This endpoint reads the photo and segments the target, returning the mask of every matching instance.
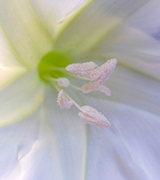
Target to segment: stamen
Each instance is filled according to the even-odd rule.
[[[68,87],[70,85],[70,81],[66,78],[59,78],[58,77],[57,82],[60,87]]]
[[[102,84],[107,80],[108,80],[110,76],[114,70],[116,66],[117,62],[117,60],[116,59],[112,59],[110,60],[109,60],[105,63],[96,69],[94,71],[90,72],[90,79],[91,81],[95,81],[98,84]]]
[[[77,104],[79,103],[76,103],[66,92],[65,94],[70,101],[80,110],[81,110],[81,107]]]
[[[95,109],[94,108],[87,105],[81,107],[77,102],[76,102],[63,90],[59,87],[66,87],[70,86],[84,93],[88,93],[94,91],[99,91],[106,94],[107,96],[111,96],[111,91],[105,86],[102,84],[107,80],[108,80],[114,69],[117,63],[117,59],[111,59],[99,67],[98,66],[98,65],[91,61],[92,62],[82,63],[77,63],[71,64],[66,67],[66,69],[57,67],[55,67],[51,68],[55,71],[53,76],[52,72],[50,78],[48,75],[44,76],[46,80],[50,81],[52,85],[56,88],[59,93],[58,94],[57,102],[61,109],[70,109],[73,104],[82,112],[77,113],[86,123],[105,127],[109,127],[112,125],[111,124],[103,114],[99,112]],[[81,88],[76,86],[75,85],[70,83],[69,79],[64,77],[60,77],[65,73],[70,76],[77,77],[80,79],[86,80],[93,81],[83,85]],[[56,71],[63,71],[60,73],[56,73]]]
[[[78,87],[70,83],[70,86],[73,87],[73,88],[78,90],[81,91],[81,88]]]
[[[65,73],[73,77],[84,80],[90,81],[90,78],[85,77],[78,75],[68,72]]]
[[[94,70],[98,65],[91,61],[92,62],[82,63],[77,63],[71,64],[66,67],[66,70],[72,73],[76,74],[80,76],[86,77],[90,77],[89,74],[90,76],[90,72]]]
[[[67,99],[68,102],[68,99],[70,100],[69,102],[71,102],[72,103],[72,106],[74,104],[80,110],[81,108],[66,92],[60,89],[57,85],[58,85],[52,84],[59,93],[62,91],[63,91],[64,96],[63,97],[65,97],[66,99]],[[68,97],[66,98],[66,97]],[[57,101],[58,102],[58,100]],[[59,94],[58,94],[59,95]],[[61,95],[61,94],[60,95]],[[57,99],[58,99],[58,98]],[[67,98],[68,98],[68,99]],[[59,103],[58,104],[59,104]]]
[[[84,93],[88,93],[94,91],[99,91],[106,94],[108,96],[112,95],[111,94],[111,90],[110,92],[109,88],[105,87],[107,86],[97,84],[95,83],[90,83],[92,82],[88,83],[84,85],[81,87],[81,91]]]
[[[46,78],[47,80],[57,82],[58,86],[63,87],[68,87],[70,85],[70,81],[66,78]]]
[[[71,100],[70,102],[66,97],[63,90],[61,90],[58,94],[57,102],[61,109],[67,108],[65,109],[70,109],[73,104]]]
[[[95,109],[89,106],[82,106],[81,109],[82,112],[78,112],[80,113],[78,114],[82,120],[84,120],[86,123],[105,127],[110,127],[111,125],[111,124],[106,118],[106,117]]]

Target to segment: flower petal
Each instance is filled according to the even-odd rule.
[[[118,61],[118,63],[128,67],[157,79],[160,79],[160,70],[159,72],[160,66],[160,50],[159,52],[160,46],[160,42],[154,39],[154,38],[143,32],[132,28],[130,28],[122,27],[114,31],[101,42],[96,48],[92,50],[88,56],[99,59],[103,59],[105,60],[111,58],[116,58]]]
[[[112,124],[110,129],[101,128],[94,126],[90,126],[88,133],[89,137],[89,141],[87,159],[87,170],[86,179],[114,179],[112,180],[121,179],[133,179],[148,180],[153,179],[158,180],[160,175],[159,169],[160,151],[159,153],[160,143],[159,135],[160,137],[160,97],[159,93],[160,89],[160,84],[159,82],[127,69],[119,66],[116,69],[108,83],[108,85],[112,91],[112,96],[105,100],[104,97],[97,96],[97,98],[90,96],[90,98],[85,98],[85,103],[90,105],[94,104],[94,108],[100,110],[108,119]]]
[[[37,15],[48,31],[51,35],[53,38],[55,35],[55,31],[57,27],[62,25],[62,22],[66,16],[67,16],[80,7],[87,0],[60,0],[62,1],[52,0],[53,1],[48,0],[42,1],[44,0],[30,0],[32,6]]]
[[[41,108],[30,117],[21,122],[0,129],[0,160],[1,164],[0,173],[0,179],[10,180],[14,178],[18,179],[29,180],[43,180],[45,179],[50,180],[55,179],[62,180],[61,169],[59,165],[59,160],[57,148],[57,145],[55,141],[55,136],[46,117],[42,108]]]
[[[144,0],[140,1],[122,0],[119,1],[115,0],[109,1],[102,0],[98,1],[94,1],[87,6],[80,12],[76,14],[78,16],[76,16],[69,21],[67,26],[64,27],[59,33],[56,38],[55,46],[56,50],[61,51],[70,52],[77,55],[83,53],[84,53],[89,50],[96,45],[99,41],[101,39],[110,31],[112,30],[120,24],[126,18],[132,13],[140,7],[147,1]]]
[[[58,93],[52,89],[48,88],[46,92],[46,103],[45,101],[46,112],[54,131],[58,149],[59,154],[60,164],[63,176],[63,179],[75,180],[80,180],[84,179],[85,175],[86,156],[87,144],[86,127],[80,118],[78,118],[78,109],[77,112],[73,109],[76,107],[74,107],[69,110],[61,110],[58,106],[56,101],[56,97]]]
[[[32,68],[37,66],[39,62],[41,57],[46,53],[51,50],[52,46],[52,44],[51,40],[43,26],[41,24],[36,17],[28,1],[27,0],[17,1],[2,0],[1,2],[0,0],[0,25],[3,30],[4,31],[8,41],[14,52],[18,60],[24,65],[29,68]]]
[[[148,112],[155,114],[160,115],[160,93],[159,95],[160,89],[160,85],[159,81],[157,81],[144,75],[126,68],[118,65],[115,70],[111,77],[107,82],[107,85],[110,89],[112,93],[111,97],[106,97],[106,96],[102,94],[97,94],[99,95],[94,94],[94,97],[99,98],[103,98],[114,101],[131,106],[132,106],[138,109],[141,109]],[[97,110],[101,110],[99,108],[99,106]],[[82,93],[83,97],[86,97],[83,95]],[[90,96],[92,95],[93,96],[91,93]],[[88,104],[86,101],[85,104],[87,103]]]
[[[3,33],[0,28],[0,89],[5,86],[12,82],[26,71],[26,68],[21,65],[16,59],[11,51],[11,50],[5,38]]]
[[[0,129],[0,137],[5,140],[0,142],[1,152],[0,157],[0,161],[5,164],[0,171],[0,178],[5,176],[5,180],[9,180],[12,175],[16,174],[17,178],[20,177],[24,180],[36,180],[45,179],[50,180],[54,179],[61,180],[65,179],[74,180],[80,180],[84,179],[85,173],[86,155],[87,145],[86,128],[84,124],[78,117],[78,110],[76,114],[71,111],[59,110],[61,109],[57,106],[56,97],[56,93],[52,89],[48,89],[46,93],[46,102],[30,117],[21,122]],[[6,159],[11,159],[10,161],[6,161]],[[11,169],[15,168],[14,171]]]
[[[108,81],[108,85],[112,91],[112,96],[110,97],[112,100],[127,104],[135,107],[155,114],[160,115],[160,93],[159,95],[160,87],[160,82],[146,76],[140,74],[134,71],[132,71],[126,68],[119,66],[115,71],[112,76],[112,78]]]
[[[40,81],[37,72],[33,71],[30,71],[22,76],[17,80],[15,82],[0,90],[0,126],[4,126],[23,119],[26,116],[28,116],[36,110],[42,102],[43,98],[44,88],[43,84]]]
[[[86,179],[92,179],[94,180],[99,179],[104,180],[109,179],[118,180],[116,179],[145,180],[149,180],[153,179],[158,180],[160,175],[159,168],[160,153],[159,150],[160,146],[160,142],[159,138],[160,134],[159,127],[160,129],[160,123],[159,121],[160,117],[142,110],[126,105],[116,102],[112,102],[106,103],[106,101],[100,100],[99,102],[99,106],[104,107],[103,110],[107,109],[106,110],[106,114],[111,121],[112,125],[110,129],[102,128],[95,126],[90,126],[88,133],[89,135],[89,141],[87,159],[87,170]],[[95,99],[93,102],[97,102]]]
[[[160,40],[160,21],[159,19],[160,15],[160,10],[159,12],[160,6],[160,2],[158,1],[150,1],[137,12],[127,20],[127,23],[131,26],[144,32],[145,32],[150,35],[156,39]]]
[[[22,176],[21,176],[23,180],[36,180],[45,179],[50,180],[55,179],[62,180],[63,175],[61,169],[59,158],[59,154],[57,146],[56,137],[56,135],[52,128],[51,124],[48,120],[48,116],[45,111],[45,107],[41,107],[41,108],[37,114],[36,121],[39,122],[39,126],[37,127],[36,128],[38,132],[38,136],[36,140],[35,140],[31,150],[30,150],[26,156],[23,156],[20,161],[20,165],[22,169]],[[34,117],[31,118],[32,122],[33,120],[35,121]],[[34,124],[30,122],[29,126],[30,125]]]
[[[19,163],[20,159],[27,155],[30,150],[31,150],[35,140],[38,136],[38,132],[37,130],[39,126],[39,124],[36,120],[37,117],[33,114],[32,119],[29,119],[16,124],[1,128],[0,131],[0,160],[1,164],[0,173],[0,179],[3,179],[8,180],[13,179],[13,177],[16,179],[20,179],[21,173],[21,167]]]

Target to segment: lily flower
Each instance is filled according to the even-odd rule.
[[[155,1],[140,0],[64,0],[60,1],[54,0],[0,0],[0,7],[0,136],[0,180],[107,180],[118,180],[122,179],[135,180],[159,180],[160,174],[159,168],[160,154],[160,94],[160,70],[159,59],[160,55],[159,26],[159,14],[160,3]]]

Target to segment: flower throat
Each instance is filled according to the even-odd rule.
[[[117,63],[117,59],[112,59],[99,66],[92,61],[83,63],[73,63],[73,59],[66,55],[60,53],[54,52],[50,52],[42,58],[38,68],[41,79],[49,83],[58,91],[58,95],[57,102],[61,109],[70,109],[73,104],[81,111],[78,114],[79,116],[85,123],[97,125],[99,126],[110,127],[110,123],[104,115],[92,107],[87,105],[81,106],[71,98],[69,94],[65,92],[65,88],[73,88],[77,90],[81,93],[89,93],[93,91],[99,91],[106,94],[107,96],[111,96],[111,92],[104,84],[106,80],[108,80],[115,68]],[[85,80],[90,82],[84,84],[82,87],[78,87],[71,83],[70,79],[74,79],[72,77]]]

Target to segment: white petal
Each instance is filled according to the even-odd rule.
[[[60,162],[60,166],[62,171],[63,177],[63,179],[72,180],[83,180],[85,176],[87,145],[87,141],[86,126],[78,116],[78,111],[74,106],[72,109],[68,110],[60,110],[60,109],[57,105],[56,101],[57,92],[52,89],[48,89],[46,93],[46,100],[45,104],[47,116],[49,117],[51,125],[53,126],[53,131],[54,131],[57,144]]]
[[[0,89],[5,86],[12,82],[26,71],[26,68],[24,67],[18,62],[13,53],[12,53],[7,41],[6,40],[3,33],[0,28]]]
[[[160,46],[160,42],[155,40],[155,39],[148,35],[142,32],[132,28],[119,28],[103,40],[90,54],[91,57],[102,59],[116,58],[117,59],[119,64],[121,63],[121,64],[145,74],[153,77],[157,79],[160,79],[160,50],[159,52]]]
[[[160,85],[159,81],[157,81],[151,78],[149,78],[145,76],[135,72],[122,67],[118,67],[120,68],[117,68],[111,80],[108,81],[108,85],[112,91],[112,95],[111,98],[115,100],[124,103],[129,104],[138,108],[160,115],[159,106],[160,108],[160,98],[159,93],[160,89]]]
[[[15,179],[32,180],[45,180],[43,179],[50,180],[55,179],[62,180],[61,169],[59,165],[59,155],[57,149],[57,145],[55,139],[55,135],[50,125],[46,115],[42,109],[39,109],[38,111],[29,118],[28,118],[23,121],[13,125],[3,128],[1,128],[0,133],[0,160],[1,164],[0,173],[0,179],[10,180],[14,177]]]
[[[37,117],[36,118],[34,114],[32,118],[28,120],[9,126],[0,129],[0,160],[1,164],[0,173],[0,179],[10,180],[14,177],[16,179],[20,179],[21,173],[21,167],[19,163],[19,160],[29,153],[34,143],[35,139],[37,139],[38,135],[38,131],[39,123],[35,121]]]
[[[63,179],[63,175],[61,170],[59,152],[57,147],[56,136],[54,130],[49,121],[48,114],[46,114],[45,109],[43,106],[42,108],[38,114],[36,121],[40,123],[39,127],[36,127],[38,131],[38,136],[36,140],[35,140],[31,150],[30,150],[28,154],[21,159],[20,163],[22,170],[22,174],[21,178],[24,180],[42,180],[46,179],[49,180],[56,179],[61,180]],[[32,122],[30,122],[30,125],[32,125]],[[33,116],[32,121],[34,120]]]
[[[44,87],[42,83],[39,79],[37,72],[33,71],[30,71],[22,76],[17,80],[15,82],[0,90],[0,126],[4,126],[11,123],[21,120],[26,116],[28,116],[36,110],[42,102],[43,101]]]
[[[109,107],[106,110],[106,114],[112,123],[111,127],[108,131],[104,128],[90,126],[88,133],[89,135],[89,142],[87,160],[87,168],[86,179],[90,180],[91,179],[95,180],[99,179],[104,180],[109,179],[118,180],[116,179],[143,180],[149,180],[153,179],[158,180],[160,175],[159,169],[160,151],[159,153],[160,144],[159,135],[160,137],[159,127],[160,129],[160,124],[159,120],[160,116],[155,115],[147,112],[130,106],[115,102],[106,103],[105,101],[99,101],[99,106],[104,107],[103,110],[105,110],[105,106]],[[95,99],[93,102],[97,102]]]
[[[46,53],[51,50],[52,46],[52,42],[51,42],[50,38],[44,28],[38,20],[35,15],[28,1],[26,0],[19,1],[1,0],[0,3],[0,26],[3,30],[5,33],[7,39],[18,60],[24,65],[30,68],[35,67],[37,66],[39,62],[41,57]]]
[[[53,38],[55,35],[55,31],[58,26],[61,26],[64,19],[67,16],[80,7],[87,0],[61,0],[59,1],[55,0],[49,1],[51,0],[30,0],[31,4],[37,15],[43,24],[47,29]]]
[[[160,138],[159,140],[160,132],[160,93],[159,95],[160,87],[160,83],[142,75],[128,70],[124,68],[118,67],[112,77],[108,84],[112,91],[112,96],[106,99],[91,97],[85,99],[85,103],[90,105],[94,104],[94,107],[99,109],[108,119],[112,125],[108,131],[104,128],[95,127],[91,126],[88,132],[89,136],[89,142],[87,164],[88,171],[87,172],[86,179],[103,179],[101,180],[110,179],[116,180],[119,179],[129,179],[133,180],[137,179],[144,180],[148,180],[153,179],[158,180],[160,175],[159,168],[160,154],[159,150],[160,146]]]
[[[159,12],[160,6],[160,2],[158,1],[150,1],[138,11],[130,17],[127,21],[128,24],[133,27],[149,34],[156,39],[160,40],[160,32],[159,28],[160,22],[159,24],[160,10]]]
[[[12,176],[18,179],[29,180],[45,180],[43,179],[51,180],[55,179],[60,180],[66,179],[73,180],[81,180],[85,178],[86,158],[87,142],[86,129],[84,124],[78,117],[77,113],[65,111],[62,112],[57,106],[56,99],[56,92],[50,89],[47,93],[47,97],[46,102],[37,112],[30,117],[19,123],[5,127],[0,129],[0,160],[1,164],[0,173],[0,179],[10,180]]]
[[[16,173],[14,170],[17,170],[17,180],[18,179],[29,180],[45,180],[43,179],[51,180],[56,179],[61,180],[65,179],[74,180],[80,180],[84,179],[85,175],[86,161],[87,139],[86,134],[86,128],[84,124],[78,117],[77,113],[71,111],[67,111],[63,110],[63,114],[57,105],[56,100],[56,92],[50,89],[46,93],[47,98],[44,106],[29,118],[25,120],[14,125],[8,126],[0,130],[0,137],[5,141],[0,141],[1,149],[0,160],[4,165],[2,171],[0,169],[0,178],[4,176],[6,179],[4,180],[10,180],[9,178]],[[10,161],[6,161],[6,159],[11,159]],[[14,166],[16,169],[12,170]]]
[[[126,147],[130,153],[132,159],[135,164],[136,165],[142,169],[148,177],[148,179],[153,179],[158,180],[160,175],[159,168],[160,153],[159,152],[160,146],[160,142],[159,138],[160,134],[159,130],[160,126],[160,116],[159,116],[142,111],[133,110],[133,111],[124,117],[122,115],[122,121],[120,125],[116,126],[118,133],[119,131],[119,135],[124,141],[124,145],[125,143]],[[128,118],[132,121],[131,123],[127,123]],[[130,111],[126,108],[125,114]],[[116,125],[120,123],[115,122]]]
[[[160,85],[159,81],[157,81],[144,75],[128,69],[118,65],[113,73],[111,78],[107,81],[107,85],[110,89],[112,91],[112,95],[110,97],[102,96],[104,94],[101,94],[97,96],[94,94],[95,97],[99,98],[99,97],[103,98],[107,98],[109,100],[120,102],[127,105],[136,107],[137,108],[142,109],[151,113],[157,114],[160,115],[159,106],[160,108],[160,94],[159,96],[160,89]],[[90,96],[94,96],[91,93]],[[90,104],[86,102],[85,102],[85,104]],[[100,110],[99,107],[98,110]]]
[[[142,6],[146,1],[145,0],[140,1],[136,0],[133,4],[133,1],[129,0],[123,0],[119,1],[115,0],[111,1],[101,0],[99,1],[94,1],[87,6],[73,18],[70,21],[59,34],[56,40],[55,45],[56,50],[62,51],[71,52],[74,54],[77,53],[79,56],[79,53],[83,53],[94,47],[99,41],[101,39],[110,31],[117,27],[121,22],[138,8]]]

